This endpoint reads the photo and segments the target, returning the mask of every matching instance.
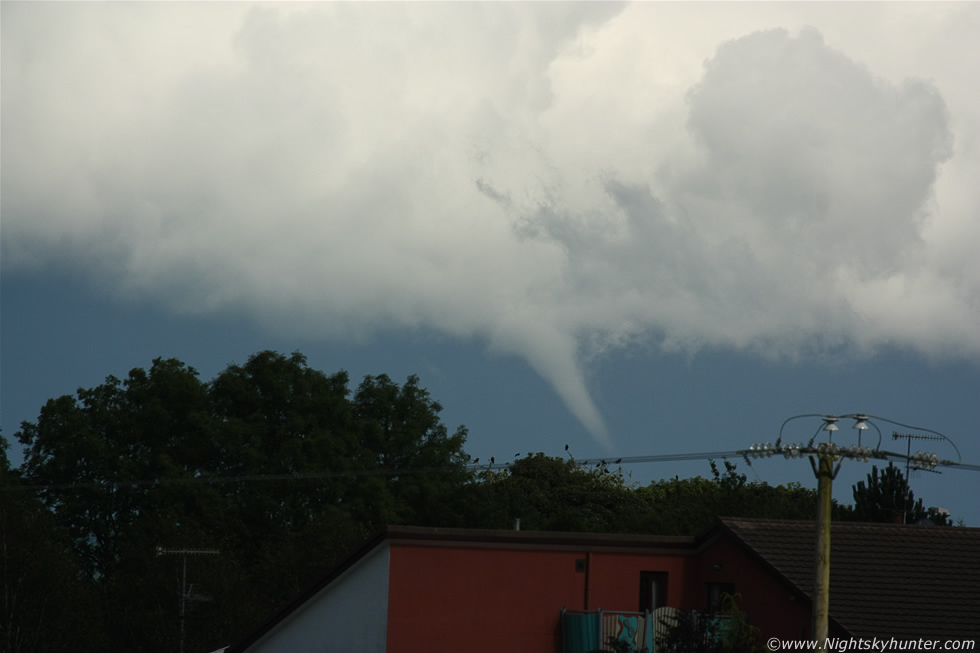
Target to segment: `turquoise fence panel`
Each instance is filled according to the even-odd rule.
[[[642,647],[646,649],[647,653],[655,653],[655,631],[656,629],[653,615],[651,613],[647,612],[645,616],[642,631],[642,636],[641,643]]]
[[[597,651],[613,651],[615,643],[626,644],[626,650],[637,653],[654,653],[655,632],[653,616],[649,613],[596,611],[570,611],[563,609],[561,618],[564,653],[593,653]]]
[[[628,650],[638,653],[653,653],[654,633],[652,616],[648,613],[615,613],[603,612],[602,616],[603,630],[603,650],[609,650],[609,639],[611,638],[618,642],[628,644]]]
[[[578,612],[562,611],[562,625],[563,647],[564,653],[590,653],[601,647],[600,637],[601,629],[601,623],[599,613],[593,612]]]

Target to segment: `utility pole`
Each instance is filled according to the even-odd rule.
[[[180,626],[179,645],[178,652],[184,653],[186,634],[186,605],[189,598],[189,592],[187,586],[187,557],[191,555],[216,555],[220,554],[220,550],[210,549],[168,549],[158,546],[156,549],[156,556],[169,555],[179,555],[183,557],[182,566],[182,577],[180,593]]]
[[[827,653],[829,630],[829,602],[831,535],[832,484],[840,469],[844,457],[866,462],[873,458],[886,460],[893,459],[905,459],[908,463],[930,470],[941,464],[957,464],[950,461],[940,461],[936,455],[921,452],[902,454],[881,450],[881,433],[868,414],[830,415],[807,414],[792,417],[784,421],[775,445],[770,443],[754,444],[747,450],[738,451],[744,456],[758,458],[781,454],[787,459],[807,456],[818,482],[818,500],[815,527],[815,567],[812,614],[812,633],[819,653]],[[792,419],[820,417],[824,423],[807,443],[781,445],[783,429]],[[856,420],[853,428],[858,430],[858,445],[841,447],[832,442],[833,432],[839,430],[836,424],[842,417]],[[879,434],[878,447],[873,450],[860,444],[862,431],[868,429],[870,424]],[[930,432],[936,436],[917,436],[923,439],[944,440],[956,448],[954,443],[938,432],[916,427],[907,427]],[[828,441],[814,446],[814,441],[821,430],[828,432]],[[875,416],[875,419],[906,427],[896,422]]]
[[[825,653],[829,634],[829,601],[831,534],[832,484],[840,469],[843,457],[838,457],[832,446],[821,446],[828,443],[821,443],[815,456],[809,456],[810,463],[818,482],[818,491],[816,524],[814,593],[812,611],[812,625],[813,637],[817,642],[817,651]],[[837,428],[833,421],[824,418],[826,423],[824,428],[831,431]]]

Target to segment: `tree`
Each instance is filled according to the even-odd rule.
[[[357,444],[347,390],[348,376],[342,371],[330,376],[308,367],[304,356],[298,352],[288,356],[266,350],[250,357],[245,365],[230,365],[209,384],[208,390],[217,450],[202,472],[217,478],[254,480],[226,481],[219,488],[230,518],[224,537],[232,547],[264,556],[263,541],[274,550],[292,535],[329,526],[332,519],[345,509],[341,504],[354,468]],[[256,534],[261,534],[261,542],[255,542]]]
[[[91,626],[94,602],[90,584],[83,578],[67,537],[29,489],[22,484],[18,473],[11,469],[6,453],[9,444],[0,434],[0,649],[6,653],[22,652],[87,651],[105,650],[98,631]]]
[[[216,490],[198,481],[208,467],[204,463],[215,451],[207,390],[194,369],[174,359],[155,359],[150,370],[135,369],[122,381],[110,375],[102,385],[47,401],[36,423],[25,422],[16,436],[26,448],[23,472],[26,481],[43,486],[37,495],[69,538],[87,581],[100,598],[92,603],[102,611],[91,622],[101,625],[108,647],[133,651],[152,650],[175,621],[176,607],[156,590],[170,587],[167,569],[151,563],[156,545],[178,545],[225,522]]]
[[[103,384],[45,402],[36,423],[24,422],[16,437],[26,449],[24,465],[15,472],[3,456],[3,489],[17,484],[18,492],[4,492],[0,525],[5,589],[30,586],[5,613],[5,637],[58,615],[59,635],[47,635],[42,650],[57,650],[60,641],[89,642],[97,650],[170,651],[177,640],[181,558],[154,556],[155,547],[221,550],[221,556],[188,559],[188,580],[214,600],[193,604],[188,617],[187,649],[211,650],[225,644],[290,600],[300,590],[384,524],[510,529],[516,517],[529,530],[674,534],[694,534],[710,526],[719,515],[813,519],[816,493],[797,485],[775,486],[750,481],[726,460],[724,473],[711,463],[712,478],[666,479],[640,488],[608,463],[587,466],[541,453],[519,457],[503,470],[472,473],[464,448],[467,432],[462,425],[451,432],[440,420],[441,406],[413,375],[400,385],[385,374],[365,377],[352,394],[346,371],[329,374],[310,368],[304,355],[262,351],[202,382],[196,370],[175,359],[155,359],[148,370],[135,368],[122,380],[109,375]]]
[[[515,519],[520,517],[522,529],[594,532],[613,532],[619,529],[621,517],[630,513],[635,498],[620,471],[610,471],[608,465],[584,466],[572,461],[548,456],[540,452],[516,460],[503,471],[485,470],[479,474],[478,481],[467,488],[470,521],[467,525],[486,528],[511,528]]]
[[[419,378],[412,374],[402,387],[383,374],[364,378],[353,399],[354,428],[358,438],[358,466],[366,475],[357,479],[368,494],[358,498],[363,502],[356,507],[373,525],[400,524],[443,526],[460,525],[458,510],[458,491],[472,476],[465,466],[469,459],[463,450],[467,432],[461,425],[451,436],[439,417],[442,408],[419,383]]]
[[[466,486],[468,526],[487,528],[510,528],[515,518],[520,518],[522,529],[686,535],[699,533],[711,526],[719,516],[756,517],[775,519],[814,519],[817,493],[796,483],[776,486],[758,482],[748,482],[744,474],[739,474],[735,464],[725,460],[724,475],[712,461],[712,478],[664,479],[639,488],[628,480],[620,469],[612,470],[607,462],[589,466],[539,453],[519,458],[502,470],[480,472],[475,482]],[[834,512],[838,517],[846,513],[848,508],[834,503]]]
[[[860,521],[879,522],[917,523],[924,518],[935,518],[937,523],[944,524],[947,516],[938,514],[933,515],[923,507],[922,499],[915,501],[914,495],[901,471],[890,462],[880,475],[877,466],[872,466],[872,472],[867,477],[867,481],[860,481],[852,488],[855,502],[855,518]]]
[[[50,508],[61,526],[66,529],[89,577],[94,580],[112,573],[113,566],[118,563],[121,541],[132,533],[136,520],[163,519],[179,513],[194,513],[190,497],[165,485],[169,481],[192,478],[200,473],[199,461],[208,438],[207,392],[194,370],[175,360],[154,359],[150,373],[135,368],[124,382],[110,375],[102,385],[47,401],[36,423],[24,422],[16,437],[27,448],[22,473],[29,483],[45,486],[38,494],[45,505]]]
[[[413,376],[402,386],[385,376],[367,377],[352,398],[346,372],[329,375],[309,367],[304,355],[264,351],[229,366],[208,383],[202,382],[194,369],[175,359],[155,359],[149,370],[133,368],[124,380],[109,376],[103,384],[46,402],[36,423],[25,422],[16,436],[26,449],[22,474],[27,483],[38,486],[36,508],[61,535],[66,551],[79,560],[82,578],[98,599],[86,602],[100,610],[87,621],[103,633],[102,650],[158,651],[171,649],[177,640],[180,557],[155,557],[154,548],[220,549],[221,556],[189,560],[189,580],[212,596],[211,602],[195,603],[188,617],[187,649],[209,650],[226,643],[288,600],[385,522],[456,526],[460,519],[462,487],[472,480],[463,448],[466,432],[462,426],[451,435],[439,419],[440,406]],[[20,538],[18,556],[30,550]]]
[[[724,475],[712,460],[710,464],[713,479],[698,477],[687,479],[674,478],[654,482],[636,491],[644,506],[637,513],[633,529],[641,532],[678,535],[698,533],[709,527],[720,516],[779,519],[814,519],[816,504],[816,492],[797,483],[775,486],[760,482],[748,482],[746,476],[737,472],[737,466],[726,459]],[[842,509],[835,504],[835,512],[840,513]]]

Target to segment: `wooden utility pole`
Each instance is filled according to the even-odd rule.
[[[830,450],[817,454],[817,463],[811,455],[810,461],[818,481],[818,497],[816,521],[815,554],[815,573],[812,618],[812,635],[818,644],[816,650],[820,653],[826,653],[829,634],[829,598],[830,576],[831,528],[832,484],[840,468],[840,461],[834,466],[836,456]]]
[[[963,464],[946,460],[940,461],[935,454],[919,452],[912,456],[910,451],[904,455],[881,450],[880,428],[874,426],[879,435],[878,447],[873,450],[861,444],[861,432],[868,429],[872,417],[862,413],[845,415],[825,415],[807,414],[794,416],[784,421],[775,444],[767,443],[754,444],[747,450],[739,451],[750,465],[749,457],[760,458],[781,454],[787,459],[807,456],[818,482],[818,501],[815,528],[815,568],[812,616],[812,634],[818,653],[827,653],[829,630],[829,597],[830,575],[832,486],[845,457],[869,463],[871,458],[879,459],[904,458],[907,462],[931,471],[938,465]],[[821,417],[824,423],[807,444],[782,444],[783,429],[794,419]],[[832,442],[833,432],[839,430],[837,423],[842,418],[855,419],[854,428],[858,430],[858,445],[843,448]],[[902,436],[896,433],[893,438],[945,440],[957,450],[954,443],[938,432],[905,425],[879,417],[875,418],[901,426],[930,432],[931,436]],[[829,432],[828,440],[814,447],[814,441],[821,430]]]

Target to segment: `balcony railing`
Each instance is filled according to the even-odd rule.
[[[702,614],[695,612],[682,612],[674,608],[664,607],[652,612],[597,611],[561,610],[562,653],[593,653],[600,651],[619,653],[626,651],[633,653],[655,653],[655,646],[681,643],[671,640],[681,636],[684,640],[684,646],[693,645],[696,651],[722,643],[735,627],[735,620],[730,615]],[[678,626],[679,621],[685,621],[689,627],[681,629],[682,633],[675,630],[673,639],[667,634]],[[743,613],[738,619],[746,619]]]
[[[561,613],[562,653],[592,653],[596,651],[610,651],[625,650],[652,653],[654,649],[655,629],[654,616],[650,613],[596,610],[592,611],[567,610],[563,608]],[[613,647],[610,641],[621,642],[619,649]]]

